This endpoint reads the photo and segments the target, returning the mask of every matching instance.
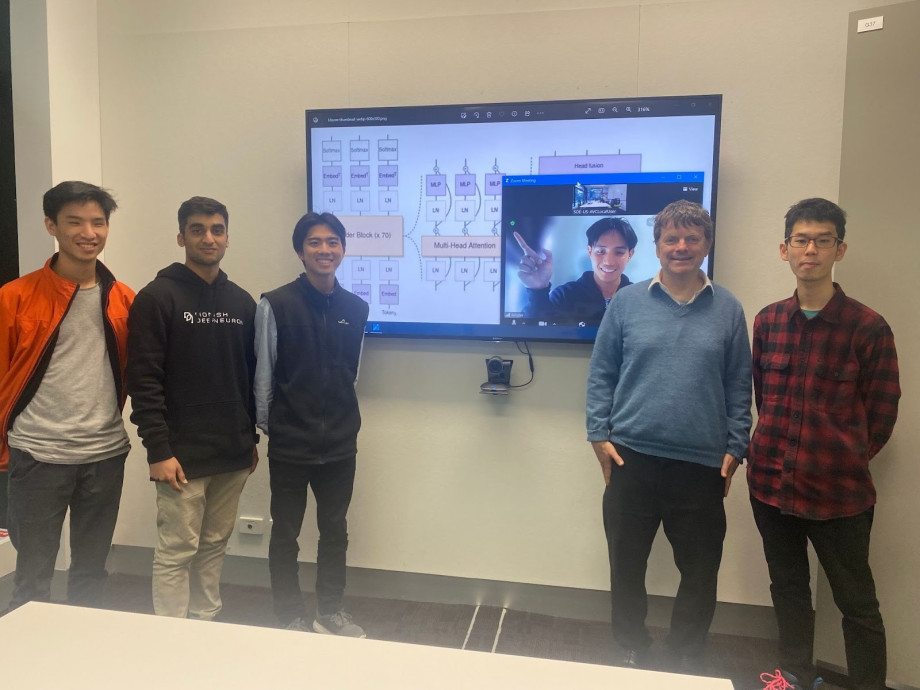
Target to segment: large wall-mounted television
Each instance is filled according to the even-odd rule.
[[[652,218],[667,204],[680,198],[700,202],[715,218],[722,96],[716,95],[647,98],[306,110],[306,160],[308,209],[337,214],[347,229],[346,255],[336,275],[340,283],[370,304],[367,334],[378,336],[520,340],[593,341],[602,313],[538,311],[534,288],[524,284],[521,264],[528,252],[551,262],[550,288],[590,279],[589,272],[598,270],[588,246],[587,231],[598,221],[613,218],[611,228],[625,221],[639,241],[623,272],[632,283],[652,277],[659,268],[652,236]],[[712,277],[712,252],[703,267]]]

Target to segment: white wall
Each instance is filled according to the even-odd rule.
[[[893,687],[920,687],[920,657],[916,653],[920,636],[920,600],[914,595],[920,564],[920,552],[916,548],[916,494],[920,479],[920,466],[916,461],[916,449],[920,440],[920,366],[911,352],[920,338],[916,300],[910,298],[918,276],[916,257],[920,251],[920,234],[916,233],[916,162],[920,156],[920,139],[914,133],[920,100],[920,83],[917,79],[920,51],[916,38],[920,24],[920,0],[858,12],[850,16],[840,187],[840,201],[848,213],[848,252],[834,274],[847,293],[880,312],[890,324],[898,347],[902,398],[894,437],[870,464],[878,494],[872,533],[871,561],[888,640],[888,680]],[[822,574],[818,589],[816,656],[841,667],[846,663],[840,620],[826,578]],[[883,16],[883,30],[856,34],[857,19]]]
[[[11,48],[14,100],[14,127],[20,247],[20,271],[24,273],[40,267],[54,249],[54,239],[44,230],[41,195],[51,186],[65,180],[78,179],[100,184],[102,177],[96,0],[12,0],[11,5]]]
[[[21,274],[36,269],[43,264],[54,247],[53,240],[44,230],[41,196],[51,185],[51,156],[47,25],[45,3],[14,0],[10,3],[11,37],[11,59],[17,200],[17,223],[19,239],[19,261]]]
[[[847,13],[871,4],[855,0],[630,2],[557,0],[453,3],[411,0],[331,2],[292,0],[256,3],[239,0],[97,0],[103,184],[115,190],[122,208],[113,217],[106,261],[122,279],[139,289],[165,264],[182,257],[174,243],[176,206],[194,193],[218,197],[230,207],[231,246],[224,267],[232,278],[256,295],[294,277],[299,267],[288,243],[292,225],[305,209],[304,109],[324,107],[708,93],[724,93],[716,277],[741,299],[750,320],[762,305],[792,293],[793,278],[776,256],[783,212],[792,202],[812,194],[835,198],[838,180]],[[609,582],[600,514],[602,479],[583,433],[583,395],[589,350],[583,346],[535,345],[535,384],[504,399],[478,395],[486,355],[514,356],[517,377],[526,373],[526,362],[511,345],[442,341],[371,340],[367,344],[359,388],[363,415],[356,494],[350,517],[350,564],[355,566],[599,589]],[[719,592],[723,601],[769,604],[768,583],[741,476],[727,502],[730,522]],[[134,449],[116,540],[120,544],[153,545],[155,511],[141,451]],[[658,543],[650,562],[649,591],[673,595],[677,578],[666,545]],[[268,515],[267,470],[263,467],[251,480],[241,503],[245,514]],[[232,553],[264,556],[268,539],[233,538]],[[573,65],[610,65],[611,69],[592,70],[592,84],[572,82]],[[308,519],[304,532],[305,558],[312,558],[316,532]]]

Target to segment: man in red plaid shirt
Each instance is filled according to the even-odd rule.
[[[826,199],[807,199],[792,206],[786,214],[785,237],[779,256],[789,263],[798,285],[792,298],[769,305],[756,316],[753,333],[753,380],[759,419],[749,449],[748,479],[754,516],[763,540],[779,634],[780,667],[774,676],[763,674],[770,688],[815,688],[821,683],[813,663],[814,614],[812,604],[807,544],[810,540],[825,571],[836,602],[842,613],[848,672],[854,687],[863,690],[886,688],[886,638],[867,555],[876,494],[868,464],[889,439],[896,420],[900,393],[896,350],[891,329],[880,315],[849,297],[832,279],[832,267],[845,256],[845,211]]]

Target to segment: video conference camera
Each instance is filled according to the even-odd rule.
[[[504,359],[498,356],[494,356],[486,358],[487,382],[481,384],[481,393],[492,394],[497,395],[508,394],[510,387],[511,370],[513,364],[513,360]]]

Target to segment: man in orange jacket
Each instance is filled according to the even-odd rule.
[[[46,231],[58,241],[59,249],[42,268],[0,287],[0,471],[9,471],[9,533],[17,554],[11,609],[31,600],[48,601],[65,513],[70,509],[71,561],[68,579],[68,601],[80,605],[98,604],[106,576],[105,565],[119,508],[126,457],[130,446],[120,413],[125,401],[124,374],[128,311],[135,294],[98,261],[109,233],[109,216],[118,205],[108,192],[89,183],[71,181],[58,184],[43,196]]]

